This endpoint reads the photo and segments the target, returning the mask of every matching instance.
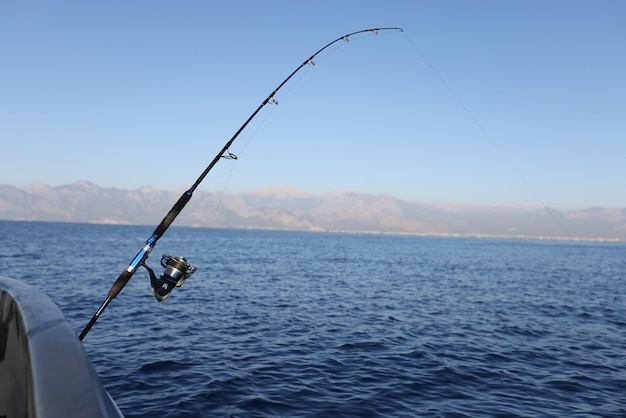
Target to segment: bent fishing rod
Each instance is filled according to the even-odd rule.
[[[334,44],[342,40],[347,42],[351,36],[370,32],[376,34],[381,31],[397,30],[403,32],[401,27],[384,27],[359,30],[342,36],[330,42],[313,54],[302,63],[277,86],[248,118],[227,142],[188,190],[184,192],[163,219],[128,266],[121,273],[110,289],[106,298],[79,336],[81,342],[109,304],[122,290],[139,267],[144,267],[149,272],[153,294],[158,301],[164,301],[175,287],[180,287],[187,278],[197,270],[191,266],[184,257],[173,257],[163,253],[161,260],[161,266],[165,269],[162,275],[158,278],[152,269],[146,264],[146,260],[158,241],[190,200],[195,190],[221,158],[230,159],[237,159],[236,155],[230,152],[229,148],[235,140],[267,103],[275,104],[279,103],[273,98],[279,90],[299,71],[308,64],[315,65],[313,59],[319,54]]]

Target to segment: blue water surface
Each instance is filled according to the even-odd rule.
[[[486,416],[626,417],[626,244],[578,242],[206,229],[172,227],[157,245],[148,262],[160,274],[160,254],[182,255],[199,270],[163,303],[152,297],[147,272],[139,270],[85,338],[84,346],[109,392],[127,417],[479,417]],[[78,335],[105,298],[111,285],[151,235],[153,227],[0,221],[0,261],[5,275],[24,280],[42,289],[57,303]]]

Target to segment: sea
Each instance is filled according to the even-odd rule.
[[[141,268],[108,307],[82,342],[105,387],[127,417],[626,417],[626,244],[594,242],[222,229],[171,227],[158,243],[147,262],[159,275],[161,254],[184,257],[198,270],[163,303],[152,297],[148,273]],[[61,309],[78,335],[106,297],[109,288],[152,234],[154,226],[134,226],[0,221],[0,260],[3,275],[23,280],[43,290]]]

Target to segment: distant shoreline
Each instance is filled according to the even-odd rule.
[[[602,243],[626,243],[626,241],[618,238],[586,237],[535,236],[491,235],[434,234],[424,233],[402,232],[361,231],[341,230],[313,230],[291,229],[267,228],[233,227],[217,227],[193,225],[179,225],[173,224],[170,228],[183,228],[227,230],[272,231],[283,232],[318,233],[344,234],[367,235],[402,236],[442,238],[479,239],[510,240],[545,241],[579,242]],[[84,222],[62,221],[31,220],[27,219],[4,219],[0,218],[0,222],[49,223],[70,224],[101,225],[106,226],[153,227],[156,225],[146,224],[113,223],[107,222]]]

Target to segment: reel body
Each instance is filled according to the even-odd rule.
[[[196,271],[196,267],[191,266],[184,257],[173,257],[167,254],[163,254],[160,261],[161,265],[165,270],[158,279],[153,270],[144,263],[143,265],[148,271],[150,275],[152,291],[155,297],[158,301],[164,301],[175,287],[181,287],[184,281],[188,278]]]

